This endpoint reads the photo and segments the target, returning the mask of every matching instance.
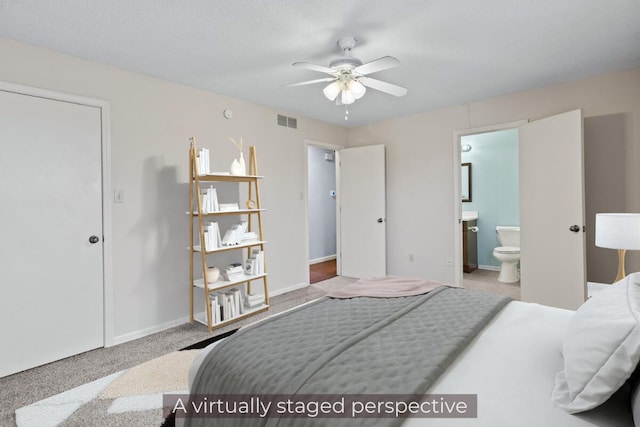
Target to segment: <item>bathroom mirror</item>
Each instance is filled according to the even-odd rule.
[[[462,202],[472,202],[472,187],[471,162],[467,163],[461,163],[461,190]]]

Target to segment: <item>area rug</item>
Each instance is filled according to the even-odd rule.
[[[87,426],[159,426],[163,423],[162,398],[164,393],[186,393],[188,389],[187,379],[189,367],[201,349],[214,342],[233,334],[235,329],[144,363],[72,389],[22,408],[16,410],[16,426],[21,427]]]

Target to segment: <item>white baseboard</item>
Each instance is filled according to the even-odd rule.
[[[309,284],[309,283],[304,282],[292,286],[272,291],[269,292],[269,296],[272,297],[276,296],[292,291],[304,288],[310,285]]]
[[[324,257],[318,258],[311,260],[309,260],[309,265],[311,265],[327,261],[332,260],[337,258],[337,255],[335,254],[333,255],[326,256]]]
[[[128,333],[114,337],[109,344],[104,347],[110,347],[137,339],[142,338],[155,333],[163,331],[170,328],[189,323],[189,318],[190,317],[186,316],[181,318],[150,327]]]
[[[186,316],[181,318],[177,319],[147,328],[117,336],[112,339],[105,347],[109,347],[128,342],[137,339],[142,338],[155,333],[163,331],[167,329],[189,323],[189,317]],[[309,286],[310,285],[304,282],[289,287],[276,290],[270,292],[270,297],[278,296],[282,294]]]

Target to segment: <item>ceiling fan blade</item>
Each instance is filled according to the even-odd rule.
[[[381,58],[374,60],[359,66],[354,69],[355,72],[364,75],[369,74],[388,69],[398,66],[400,64],[399,60],[394,57],[386,56]]]
[[[333,81],[337,79],[334,77],[328,77],[326,78],[318,79],[297,83],[286,85],[284,86],[287,87],[293,87],[306,85]]]
[[[396,85],[379,80],[364,76],[357,79],[365,86],[382,92],[393,95],[398,97],[406,95],[408,91],[406,88]]]
[[[335,70],[331,68],[313,64],[306,62],[296,62],[292,64],[295,67],[305,68],[311,70],[322,72],[333,75],[336,74],[336,70]]]

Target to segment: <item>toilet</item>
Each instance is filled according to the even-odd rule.
[[[513,283],[519,281],[519,273],[517,267],[518,262],[520,259],[520,227],[516,226],[497,226],[496,229],[497,236],[500,246],[495,248],[493,252],[494,257],[501,262],[500,272],[497,280],[504,283]]]

